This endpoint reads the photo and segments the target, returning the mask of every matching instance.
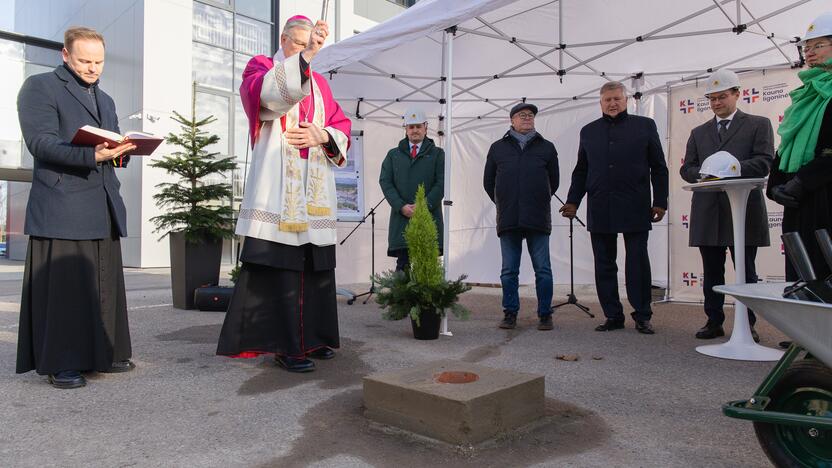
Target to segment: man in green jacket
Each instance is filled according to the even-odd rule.
[[[415,196],[419,185],[424,185],[428,207],[437,226],[440,255],[442,254],[443,240],[442,200],[444,193],[444,150],[435,145],[432,139],[426,137],[428,128],[427,119],[423,111],[415,108],[408,110],[404,117],[405,138],[400,141],[398,146],[389,151],[383,162],[379,182],[382,190],[391,208],[388,238],[388,256],[397,258],[396,270],[401,271],[407,268],[409,261],[408,251],[404,236],[404,231],[414,211]]]

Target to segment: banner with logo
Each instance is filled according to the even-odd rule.
[[[704,96],[705,82],[701,81],[694,85],[673,89],[670,94],[669,162],[671,199],[670,204],[670,296],[672,300],[685,301],[703,301],[702,283],[703,279],[701,259],[698,248],[688,246],[689,234],[689,221],[692,193],[681,188],[687,184],[679,175],[679,170],[684,161],[686,146],[691,130],[714,117],[707,100]],[[772,70],[741,75],[741,96],[738,106],[745,113],[769,117],[775,132],[775,149],[780,139],[776,132],[785,110],[790,103],[789,92],[799,86],[800,82],[794,70]],[[784,250],[780,238],[783,211],[781,206],[766,199],[771,241],[771,246],[757,250],[756,269],[761,282],[784,282]],[[734,282],[731,262],[726,260],[726,283]]]

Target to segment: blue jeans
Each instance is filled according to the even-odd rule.
[[[551,315],[551,304],[553,292],[553,277],[551,267],[549,251],[549,235],[533,231],[513,230],[500,234],[500,240],[502,259],[501,280],[503,295],[502,305],[505,312],[516,314],[519,310],[518,280],[522,251],[522,242],[525,237],[535,276],[535,284],[538,303],[537,312],[539,316]]]

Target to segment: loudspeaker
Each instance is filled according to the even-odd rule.
[[[232,287],[207,286],[195,289],[194,294],[194,304],[197,309],[201,311],[227,311],[234,288]]]

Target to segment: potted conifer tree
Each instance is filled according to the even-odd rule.
[[[458,302],[459,295],[472,288],[463,282],[466,276],[462,275],[457,280],[449,281],[444,278],[444,271],[439,259],[437,228],[428,208],[425,196],[424,186],[420,185],[417,191],[414,213],[404,231],[410,260],[410,267],[405,271],[388,271],[375,276],[375,280],[378,290],[376,298],[377,303],[384,309],[383,318],[390,320],[399,320],[410,317],[415,338],[427,340],[438,338],[441,319],[448,309],[458,318],[467,318],[470,312]]]
[[[223,177],[237,166],[233,157],[217,158],[219,153],[209,152],[207,148],[219,141],[219,137],[203,129],[216,120],[213,116],[197,119],[194,93],[190,119],[174,111],[172,119],[181,125],[179,134],[170,133],[166,138],[166,142],[176,147],[175,151],[150,165],[165,170],[179,179],[175,182],[161,183],[156,186],[160,191],[154,196],[157,206],[163,210],[162,214],[150,219],[156,226],[156,232],[163,231],[170,238],[171,274],[173,304],[176,309],[194,309],[194,290],[201,286],[218,284],[223,240],[233,236],[233,212],[229,202],[233,191],[229,183],[214,183],[209,180]]]

